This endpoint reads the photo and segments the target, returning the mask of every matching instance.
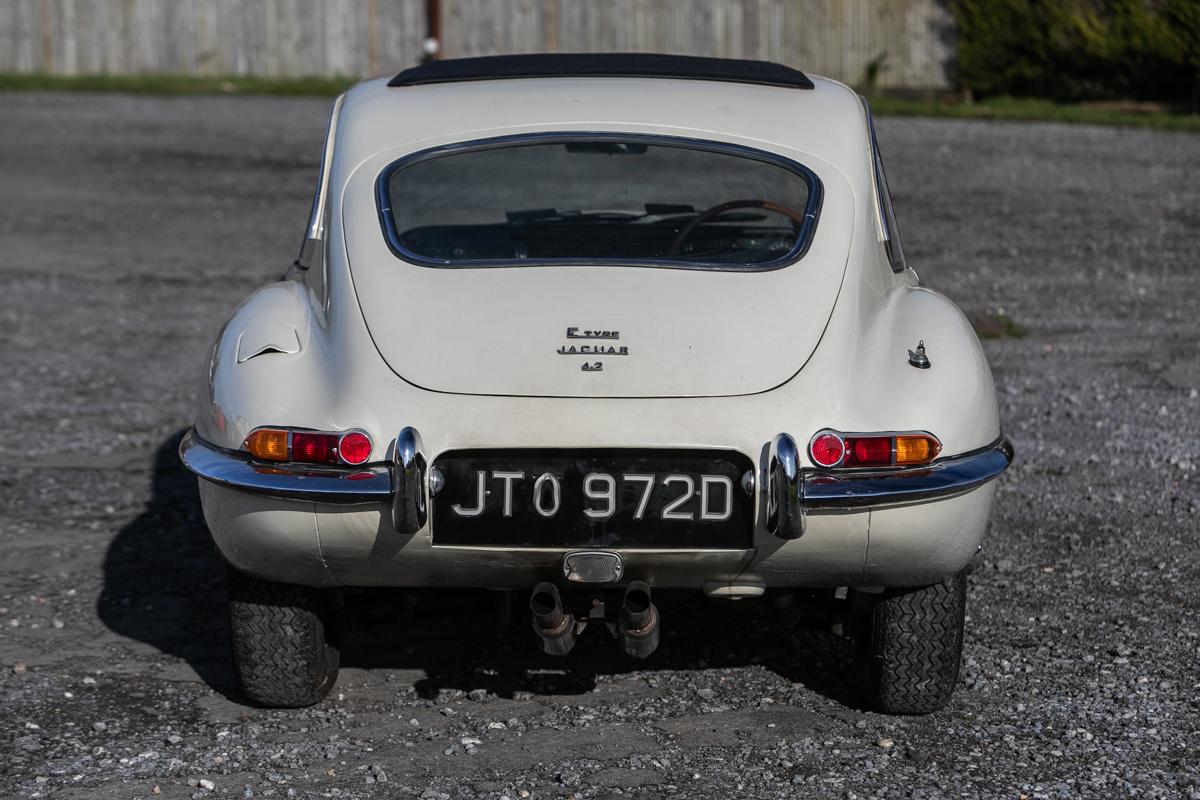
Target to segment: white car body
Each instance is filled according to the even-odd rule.
[[[996,485],[994,479],[1012,458],[1002,434],[986,356],[965,316],[906,267],[893,270],[865,103],[850,88],[814,77],[812,89],[672,77],[517,77],[392,87],[385,78],[358,84],[335,103],[309,236],[308,249],[320,248],[310,271],[296,270],[243,301],[218,336],[201,392],[194,432],[184,441],[184,461],[198,474],[206,519],[222,554],[236,569],[264,579],[313,586],[526,588],[570,573],[563,557],[580,548],[438,545],[428,475],[444,452],[478,450],[621,448],[643,451],[696,449],[737,452],[754,464],[752,529],[748,547],[597,548],[613,552],[622,566],[617,583],[640,579],[652,586],[703,589],[710,596],[755,596],[773,587],[919,587],[961,572],[981,548]],[[476,140],[559,133],[636,135],[725,143],[802,163],[824,187],[815,232],[802,258],[781,268],[754,272],[598,264],[444,269],[403,262],[381,231],[376,181],[388,166],[415,153]],[[928,467],[868,471],[869,475],[820,471],[805,446],[818,431],[929,431],[941,442],[941,455]],[[247,435],[263,426],[367,433],[373,444],[368,466],[328,473],[251,461],[244,452]],[[584,370],[596,351],[558,351],[576,345],[568,331],[618,332],[619,340],[583,343],[599,347],[601,370]],[[909,355],[923,341],[931,368],[914,368]],[[628,347],[628,357],[605,357],[607,345]]]

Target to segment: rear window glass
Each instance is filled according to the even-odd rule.
[[[803,254],[816,224],[821,184],[809,170],[792,161],[747,148],[663,138],[595,135],[509,139],[429,151],[394,162],[379,178],[379,203],[385,232],[395,253],[404,259],[431,266],[523,265],[532,263],[581,264],[613,263],[724,269],[762,269],[785,265]]]

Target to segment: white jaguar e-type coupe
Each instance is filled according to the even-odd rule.
[[[285,279],[258,290],[236,309],[211,351],[194,428],[180,447],[183,461],[198,477],[206,519],[228,568],[235,674],[246,697],[265,706],[298,706],[320,701],[337,677],[330,597],[340,586],[524,588],[537,641],[547,653],[567,653],[588,624],[608,629],[632,657],[647,657],[659,643],[660,617],[651,592],[666,587],[733,599],[814,589],[845,614],[867,702],[884,711],[919,714],[941,707],[953,692],[961,657],[967,570],[981,546],[998,477],[1013,456],[1000,428],[990,370],[970,323],[949,300],[923,286],[905,262],[867,106],[850,88],[771,63],[641,54],[495,56],[433,62],[349,89],[334,105],[306,239]]]

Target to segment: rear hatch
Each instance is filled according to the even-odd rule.
[[[735,151],[728,171],[708,153],[697,161],[658,146],[667,157],[650,160],[661,140],[638,152],[641,142],[625,136],[619,144],[634,147],[634,156],[585,142],[595,151],[554,141],[541,151],[494,148],[459,165],[439,154],[418,156],[383,170],[368,163],[353,176],[342,201],[346,246],[357,296],[372,338],[389,366],[407,381],[430,390],[467,394],[578,397],[677,397],[759,393],[785,382],[801,368],[817,345],[834,306],[845,270],[853,226],[852,196],[844,178],[826,166],[819,176],[786,159],[757,159]],[[771,170],[787,170],[803,179],[805,188]],[[548,190],[554,181],[585,189]]]

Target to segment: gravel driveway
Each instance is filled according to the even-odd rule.
[[[891,718],[860,710],[848,681],[849,647],[768,603],[687,601],[664,617],[664,646],[649,661],[634,665],[598,637],[587,637],[566,662],[541,657],[523,626],[500,627],[504,602],[483,594],[421,593],[395,609],[366,594],[352,597],[354,628],[336,693],[315,709],[280,712],[244,707],[231,692],[220,568],[204,528],[193,483],[174,457],[208,345],[231,308],[252,288],[283,271],[300,243],[328,105],[319,100],[0,94],[0,553],[0,796],[81,798],[182,797],[644,798],[813,797],[1200,797],[1200,258],[1200,136],[1041,124],[882,119],[880,134],[911,260],[924,278],[996,332],[1026,332],[985,341],[1018,461],[1001,482],[985,558],[973,578],[962,685],[948,709],[924,718]]]

